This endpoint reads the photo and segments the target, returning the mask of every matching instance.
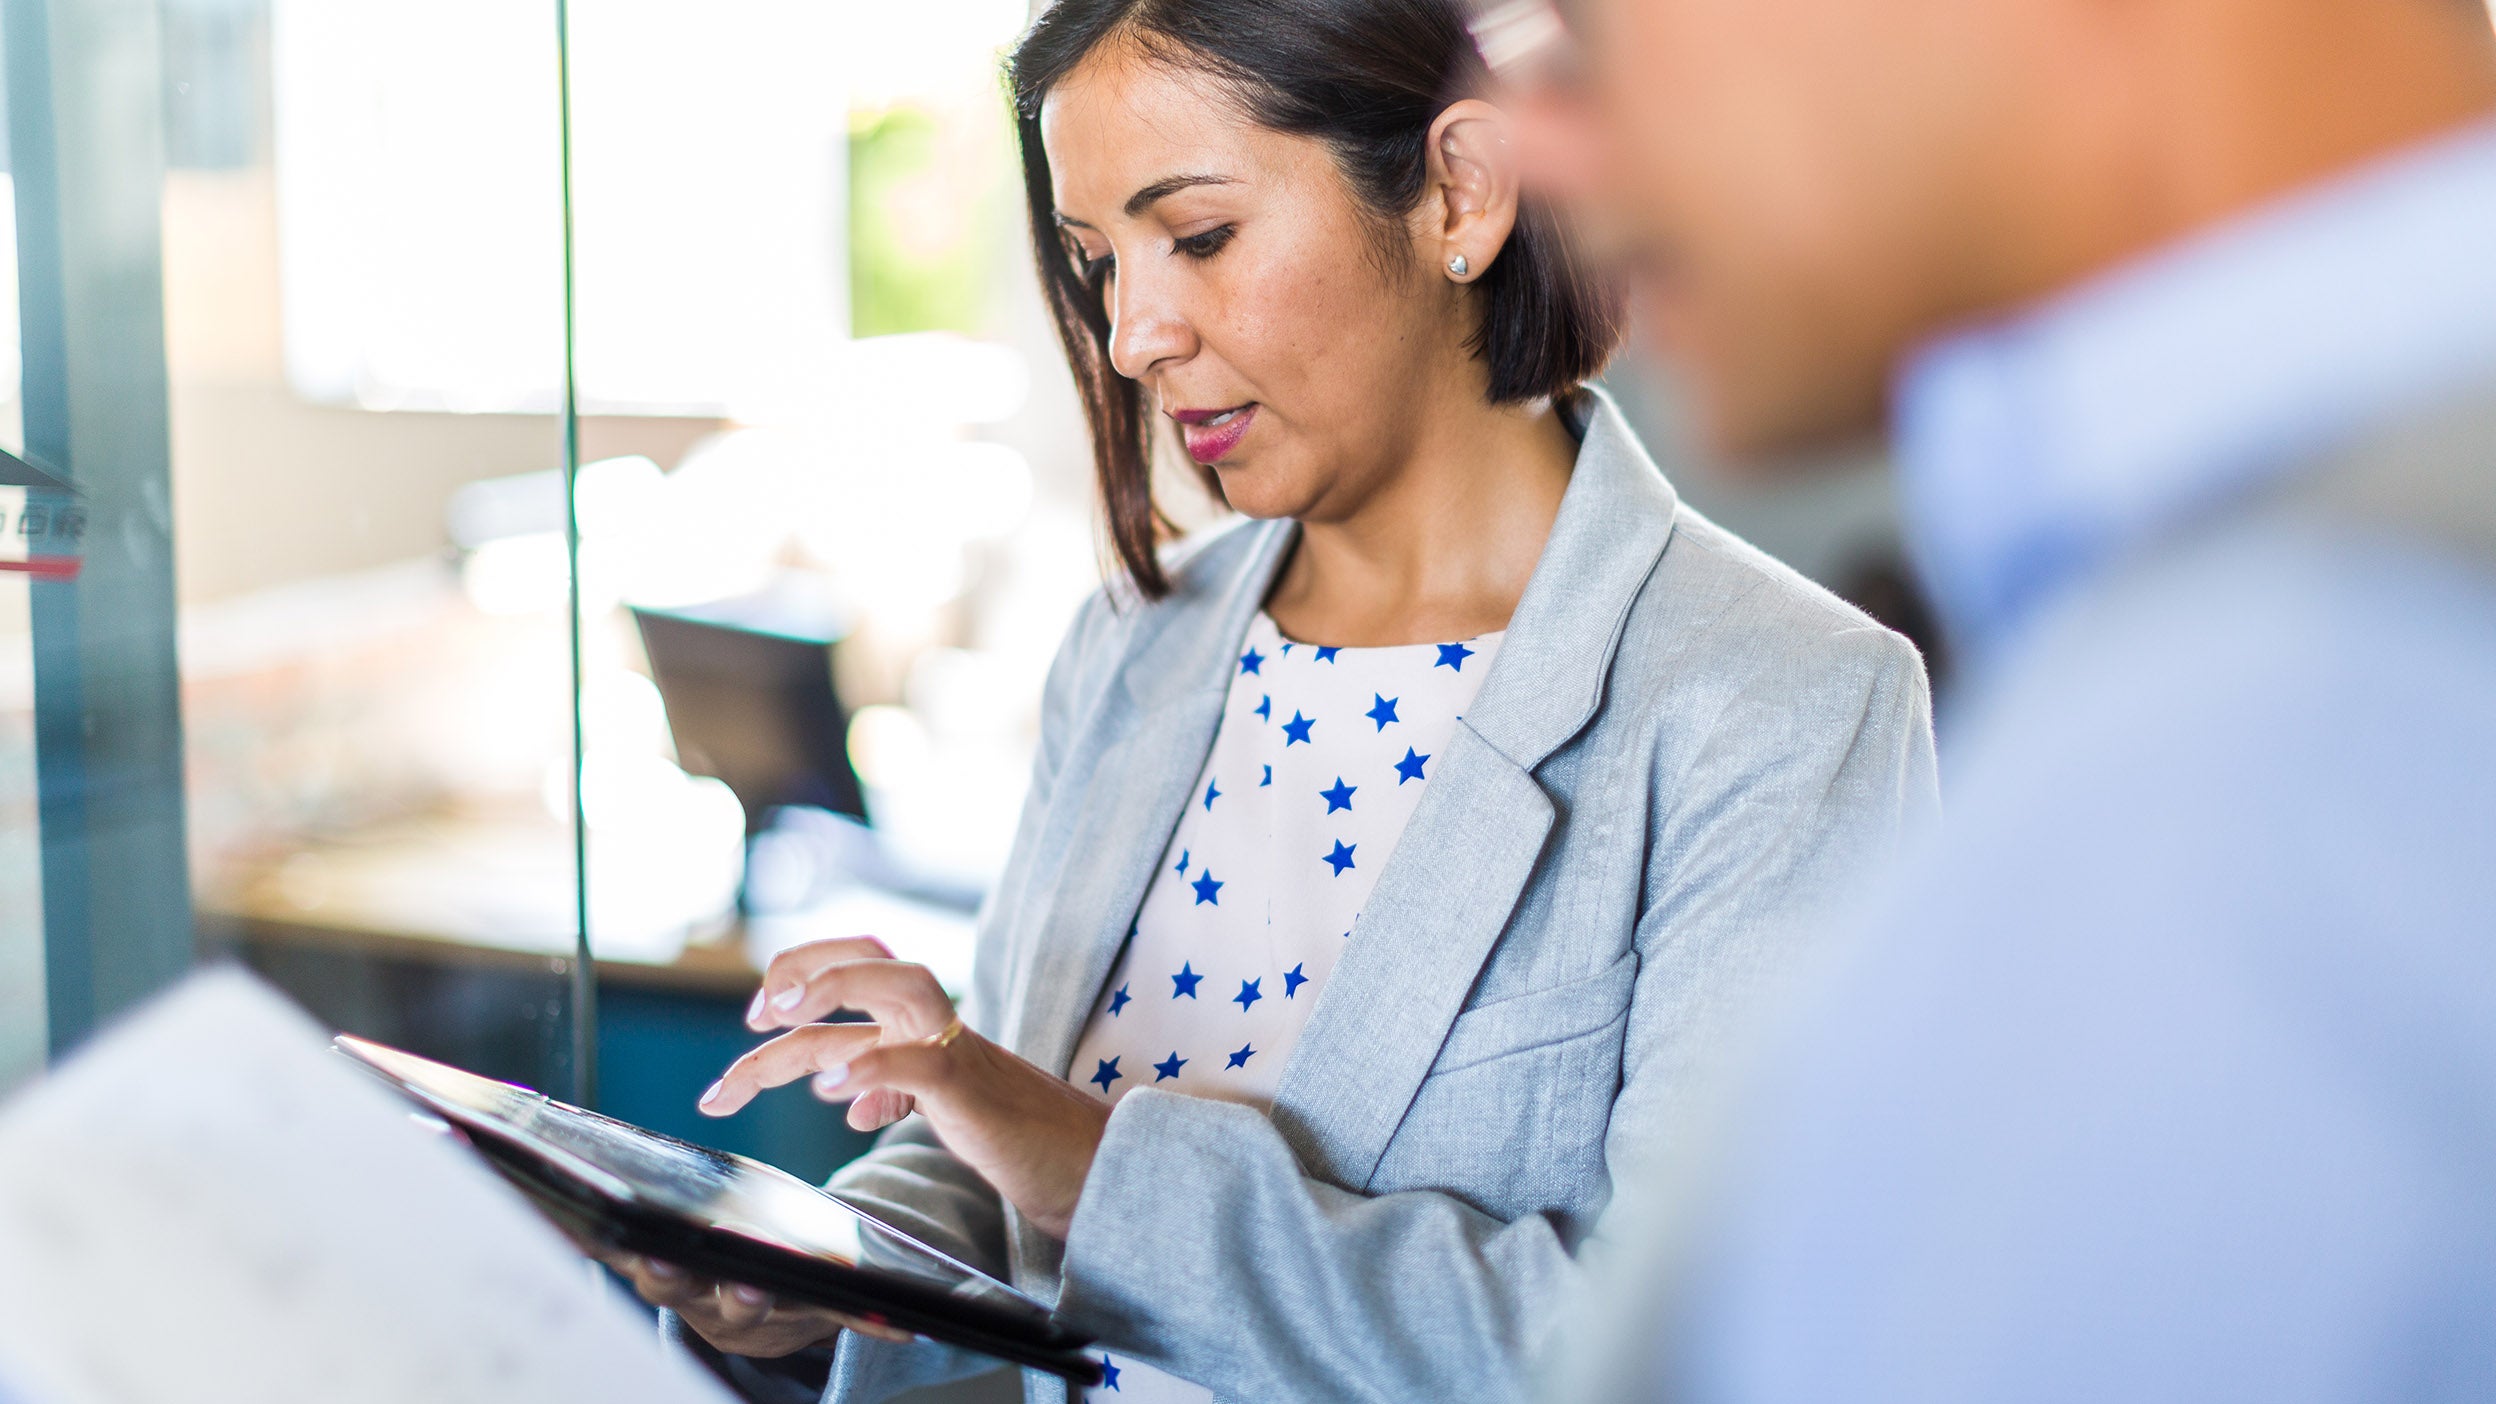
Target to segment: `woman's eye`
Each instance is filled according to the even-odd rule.
[[[1065,240],[1064,251],[1073,271],[1081,283],[1088,288],[1097,288],[1114,267],[1114,255],[1106,249],[1096,256],[1088,252],[1078,240],[1070,237]]]
[[[1235,231],[1235,226],[1225,225],[1197,234],[1173,240],[1174,251],[1194,259],[1207,259],[1219,252],[1231,239]]]

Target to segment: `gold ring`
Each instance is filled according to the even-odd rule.
[[[930,1045],[940,1049],[948,1047],[966,1032],[966,1027],[957,1013],[945,1027],[930,1039]]]

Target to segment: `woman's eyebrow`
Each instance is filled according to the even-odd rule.
[[[1194,187],[1235,183],[1234,178],[1225,175],[1197,173],[1170,175],[1147,184],[1128,198],[1123,207],[1123,214],[1130,218],[1139,216],[1160,200],[1179,191]],[[1092,230],[1093,225],[1056,210],[1052,216],[1057,226]]]
[[[1215,174],[1175,174],[1152,182],[1137,190],[1124,204],[1123,213],[1129,217],[1139,216],[1160,200],[1183,189],[1209,185],[1223,185],[1233,183],[1232,178]]]
[[[1123,214],[1131,218],[1140,215],[1161,199],[1182,190],[1195,187],[1236,183],[1232,177],[1212,174],[1179,174],[1161,178],[1139,189],[1123,205]],[[1091,224],[1068,215],[1062,211],[1053,211],[1052,218],[1057,225],[1064,228],[1093,229]]]

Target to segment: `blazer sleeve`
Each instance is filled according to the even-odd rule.
[[[1114,1110],[1068,1235],[1060,1309],[1089,1331],[1212,1387],[1223,1400],[1310,1398],[1369,1401],[1525,1399],[1534,1355],[1581,1276],[1574,1244],[1543,1214],[1505,1223],[1449,1195],[1422,1190],[1370,1196],[1304,1175],[1280,1132],[1253,1108],[1138,1088]],[[1620,1086],[1606,1135],[1607,1170],[1615,1183],[1647,1156],[1650,1138],[1668,1130],[1702,1056],[1689,1002],[1753,986],[1763,962],[1756,945],[1789,943],[1799,915],[1933,803],[1934,779],[1928,696],[1919,658],[1896,636],[1868,627],[1820,636],[1789,660],[1763,662],[1732,695],[1673,789],[1673,809],[1652,819],[1649,888],[1635,937],[1640,955]]]

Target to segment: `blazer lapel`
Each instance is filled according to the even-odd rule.
[[[1149,632],[1139,631],[1117,669],[1120,683],[1095,734],[1107,738],[1090,757],[1069,757],[1069,770],[1080,769],[1077,819],[1055,895],[1043,920],[1027,986],[1009,994],[1008,1046],[1042,1067],[1062,1075],[1213,743],[1241,641],[1296,531],[1288,522],[1237,527],[1253,534],[1238,564],[1157,613]]]
[[[1675,495],[1604,396],[1590,391],[1579,459],[1554,529],[1482,689],[1456,729],[1444,760],[1399,841],[1284,1071],[1271,1116],[1310,1171],[1340,1185],[1359,1188],[1372,1174],[1507,925],[1549,837],[1556,811],[1531,771],[1593,720],[1629,610],[1666,549],[1677,509]]]
[[[1039,1066],[1062,1075],[1081,1027],[1116,956],[1209,747],[1225,693],[1214,688],[1186,696],[1142,719],[1127,736],[1105,748],[1085,779],[1085,799],[1060,885],[1038,941],[1028,986],[1013,1003],[1021,1019],[1008,1033],[1009,1046]]]
[[[1388,862],[1285,1070],[1271,1115],[1311,1173],[1356,1188],[1366,1182],[1426,1075],[1533,870],[1554,819],[1553,804],[1525,770],[1497,752],[1467,724],[1458,725],[1434,779]]]

